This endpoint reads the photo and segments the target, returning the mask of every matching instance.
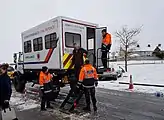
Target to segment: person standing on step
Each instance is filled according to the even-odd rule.
[[[86,100],[86,104],[87,104],[85,108],[83,108],[83,110],[90,111],[91,111],[90,106],[90,95],[92,100],[94,110],[96,113],[97,109],[96,103],[97,101],[96,102],[95,91],[95,86],[99,85],[98,84],[98,77],[96,69],[91,65],[89,60],[87,59],[86,58],[85,63],[80,72],[78,84],[79,87],[82,87],[80,86],[84,87],[85,96]]]
[[[103,29],[102,32],[102,38],[103,36],[101,48],[102,54],[101,58],[103,66],[105,67],[103,68],[107,68],[107,54],[111,48],[112,42],[111,38],[111,34],[107,33],[106,29]]]

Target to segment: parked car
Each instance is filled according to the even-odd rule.
[[[108,66],[110,67],[105,70],[107,71],[102,72],[104,73],[99,76],[99,80],[116,80],[120,77],[122,77],[122,76],[125,71],[122,67],[116,64],[112,63]]]
[[[14,72],[14,68],[11,66],[9,66],[7,70],[7,73],[11,80],[15,78],[13,76]]]

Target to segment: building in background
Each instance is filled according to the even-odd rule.
[[[158,60],[161,58],[155,57],[157,56],[153,53],[156,52],[160,52],[158,51],[164,52],[164,49],[162,45],[161,44],[155,45],[150,45],[152,44],[144,45],[146,46],[140,45],[139,44],[135,47],[137,48],[130,54],[129,53],[128,59],[131,60]],[[124,60],[124,51],[123,53],[120,49],[119,55],[118,58],[117,56],[118,60]]]

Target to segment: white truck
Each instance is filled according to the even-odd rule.
[[[98,49],[101,47],[102,34],[101,33],[102,29],[106,29],[106,27],[99,28],[98,24],[91,23],[83,21],[65,17],[60,16],[43,23],[26,31],[21,34],[22,38],[22,52],[16,53],[14,53],[14,61],[16,64],[16,71],[14,74],[14,79],[13,81],[16,91],[22,92],[23,91],[25,87],[25,83],[28,81],[34,81],[38,84],[38,77],[39,73],[41,70],[42,66],[46,66],[48,67],[50,72],[55,74],[57,80],[64,84],[67,83],[71,79],[70,76],[74,73],[73,70],[74,65],[71,62],[73,48],[73,44],[75,43],[77,44],[88,51],[88,57],[93,65],[97,67],[97,69],[99,64],[101,66],[100,54],[102,52]],[[101,72],[99,73],[102,73],[102,69]]]

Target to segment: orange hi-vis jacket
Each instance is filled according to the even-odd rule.
[[[102,43],[106,45],[106,46],[110,44],[112,44],[111,35],[112,34],[107,33],[105,37],[105,38],[102,39]]]
[[[79,78],[79,82],[82,82],[84,87],[93,87],[96,79],[97,81],[98,79],[98,77],[96,69],[90,64],[85,64],[82,68],[80,72]]]
[[[41,87],[44,86],[45,83],[49,83],[52,78],[51,74],[50,73],[46,74],[41,71],[39,77],[39,83]]]

